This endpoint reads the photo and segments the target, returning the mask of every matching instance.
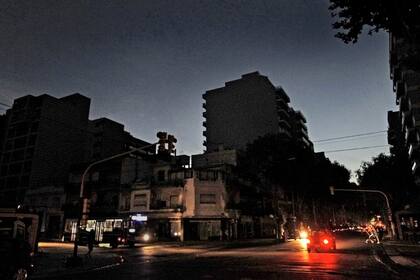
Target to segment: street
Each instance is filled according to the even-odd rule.
[[[308,253],[300,240],[279,244],[237,248],[208,247],[204,245],[181,246],[172,244],[141,247],[135,249],[121,248],[113,250],[107,249],[97,249],[97,254],[110,252],[122,255],[126,261],[120,265],[116,264],[94,269],[89,271],[62,276],[60,275],[59,279],[202,279],[396,279],[403,278],[380,261],[372,252],[361,236],[346,236],[337,238],[337,251],[327,253]],[[44,279],[56,279],[53,275]]]

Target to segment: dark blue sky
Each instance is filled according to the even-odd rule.
[[[281,85],[288,93],[294,107],[303,111],[307,118],[310,136],[313,140],[387,129],[386,114],[395,104],[389,75],[387,34],[364,36],[356,45],[345,45],[333,36],[327,0],[221,1],[217,0],[165,1],[51,1],[22,1],[2,0],[0,23],[0,101],[11,103],[14,98],[28,94],[36,95],[46,93],[60,97],[77,91],[92,98],[91,118],[105,116],[125,124],[127,130],[137,137],[154,142],[157,130],[166,130],[178,136],[178,151],[190,154],[202,152],[202,95],[206,90],[222,86],[225,81],[239,78],[241,74],[257,70],[268,77],[276,85]],[[314,145],[317,151],[386,144],[386,133],[381,133],[356,140]],[[367,160],[388,148],[327,154],[331,159],[337,160],[353,170],[358,168],[362,160]]]

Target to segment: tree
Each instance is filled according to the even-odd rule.
[[[339,0],[330,0],[330,4],[329,9],[331,12],[332,17],[338,17],[338,20],[333,24],[333,28],[339,30],[335,36],[347,43],[356,43],[365,26],[369,28],[368,35],[381,30],[390,32],[398,37],[403,37],[411,40],[414,42],[418,42],[418,34],[420,26],[420,0],[373,0],[361,1]]]
[[[416,197],[417,189],[414,183],[414,180],[409,167],[409,161],[405,156],[387,155],[382,153],[373,158],[371,162],[363,162],[360,168],[356,173],[357,174],[358,182],[361,187],[375,188],[389,194],[393,203],[394,208],[399,208],[403,207],[405,203],[409,202],[414,197]]]
[[[289,200],[294,200],[296,213],[299,219],[312,217],[312,207],[314,203],[319,210],[320,205],[326,205],[331,199],[328,187],[332,185],[341,187],[349,184],[350,172],[343,166],[336,162],[333,163],[322,154],[314,154],[312,150],[303,147],[297,143],[280,135],[267,135],[257,139],[252,143],[248,145],[246,150],[242,152],[238,158],[238,165],[235,171],[238,177],[248,180],[253,188],[257,189],[261,199],[264,201],[275,201],[279,191],[287,194]],[[248,186],[247,191],[250,191]]]

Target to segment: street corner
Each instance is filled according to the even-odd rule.
[[[34,272],[30,279],[46,279],[51,278],[53,274],[55,278],[82,273],[88,271],[105,269],[120,265],[127,262],[126,258],[121,255],[109,252],[96,252],[89,256],[82,251],[77,258],[77,262],[73,262],[70,264],[69,260],[71,260],[73,256],[70,252],[65,253],[61,252],[57,252],[55,247],[55,250],[43,250],[35,256],[35,262]]]
[[[410,248],[409,251],[411,254],[404,250],[406,246],[397,244],[390,242],[385,242],[381,244],[376,244],[371,247],[376,260],[384,265],[387,269],[389,271],[396,276],[403,279],[420,279],[420,246],[415,246],[419,248]],[[417,259],[415,253],[417,253]]]

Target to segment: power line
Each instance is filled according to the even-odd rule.
[[[343,149],[336,150],[324,151],[322,152],[327,153],[341,152],[350,151],[359,150],[370,149],[384,147],[388,147],[391,145],[377,145],[373,146],[358,147]]]
[[[316,145],[321,146],[321,145],[325,147],[325,145],[328,145],[341,144],[344,142],[353,142],[351,143],[363,141],[376,137],[377,138],[378,136],[383,137],[383,135],[377,134],[373,135],[361,136],[360,137],[354,138],[343,139],[327,141],[326,142],[316,143]]]
[[[0,105],[11,108],[12,106],[2,102],[0,102]]]
[[[387,132],[387,130],[383,130],[379,131],[376,131],[363,133],[350,135],[345,136],[337,137],[330,138],[317,140],[313,141],[313,143],[328,142],[326,141],[339,140],[341,139],[354,138],[369,135],[373,135],[381,133]]]

